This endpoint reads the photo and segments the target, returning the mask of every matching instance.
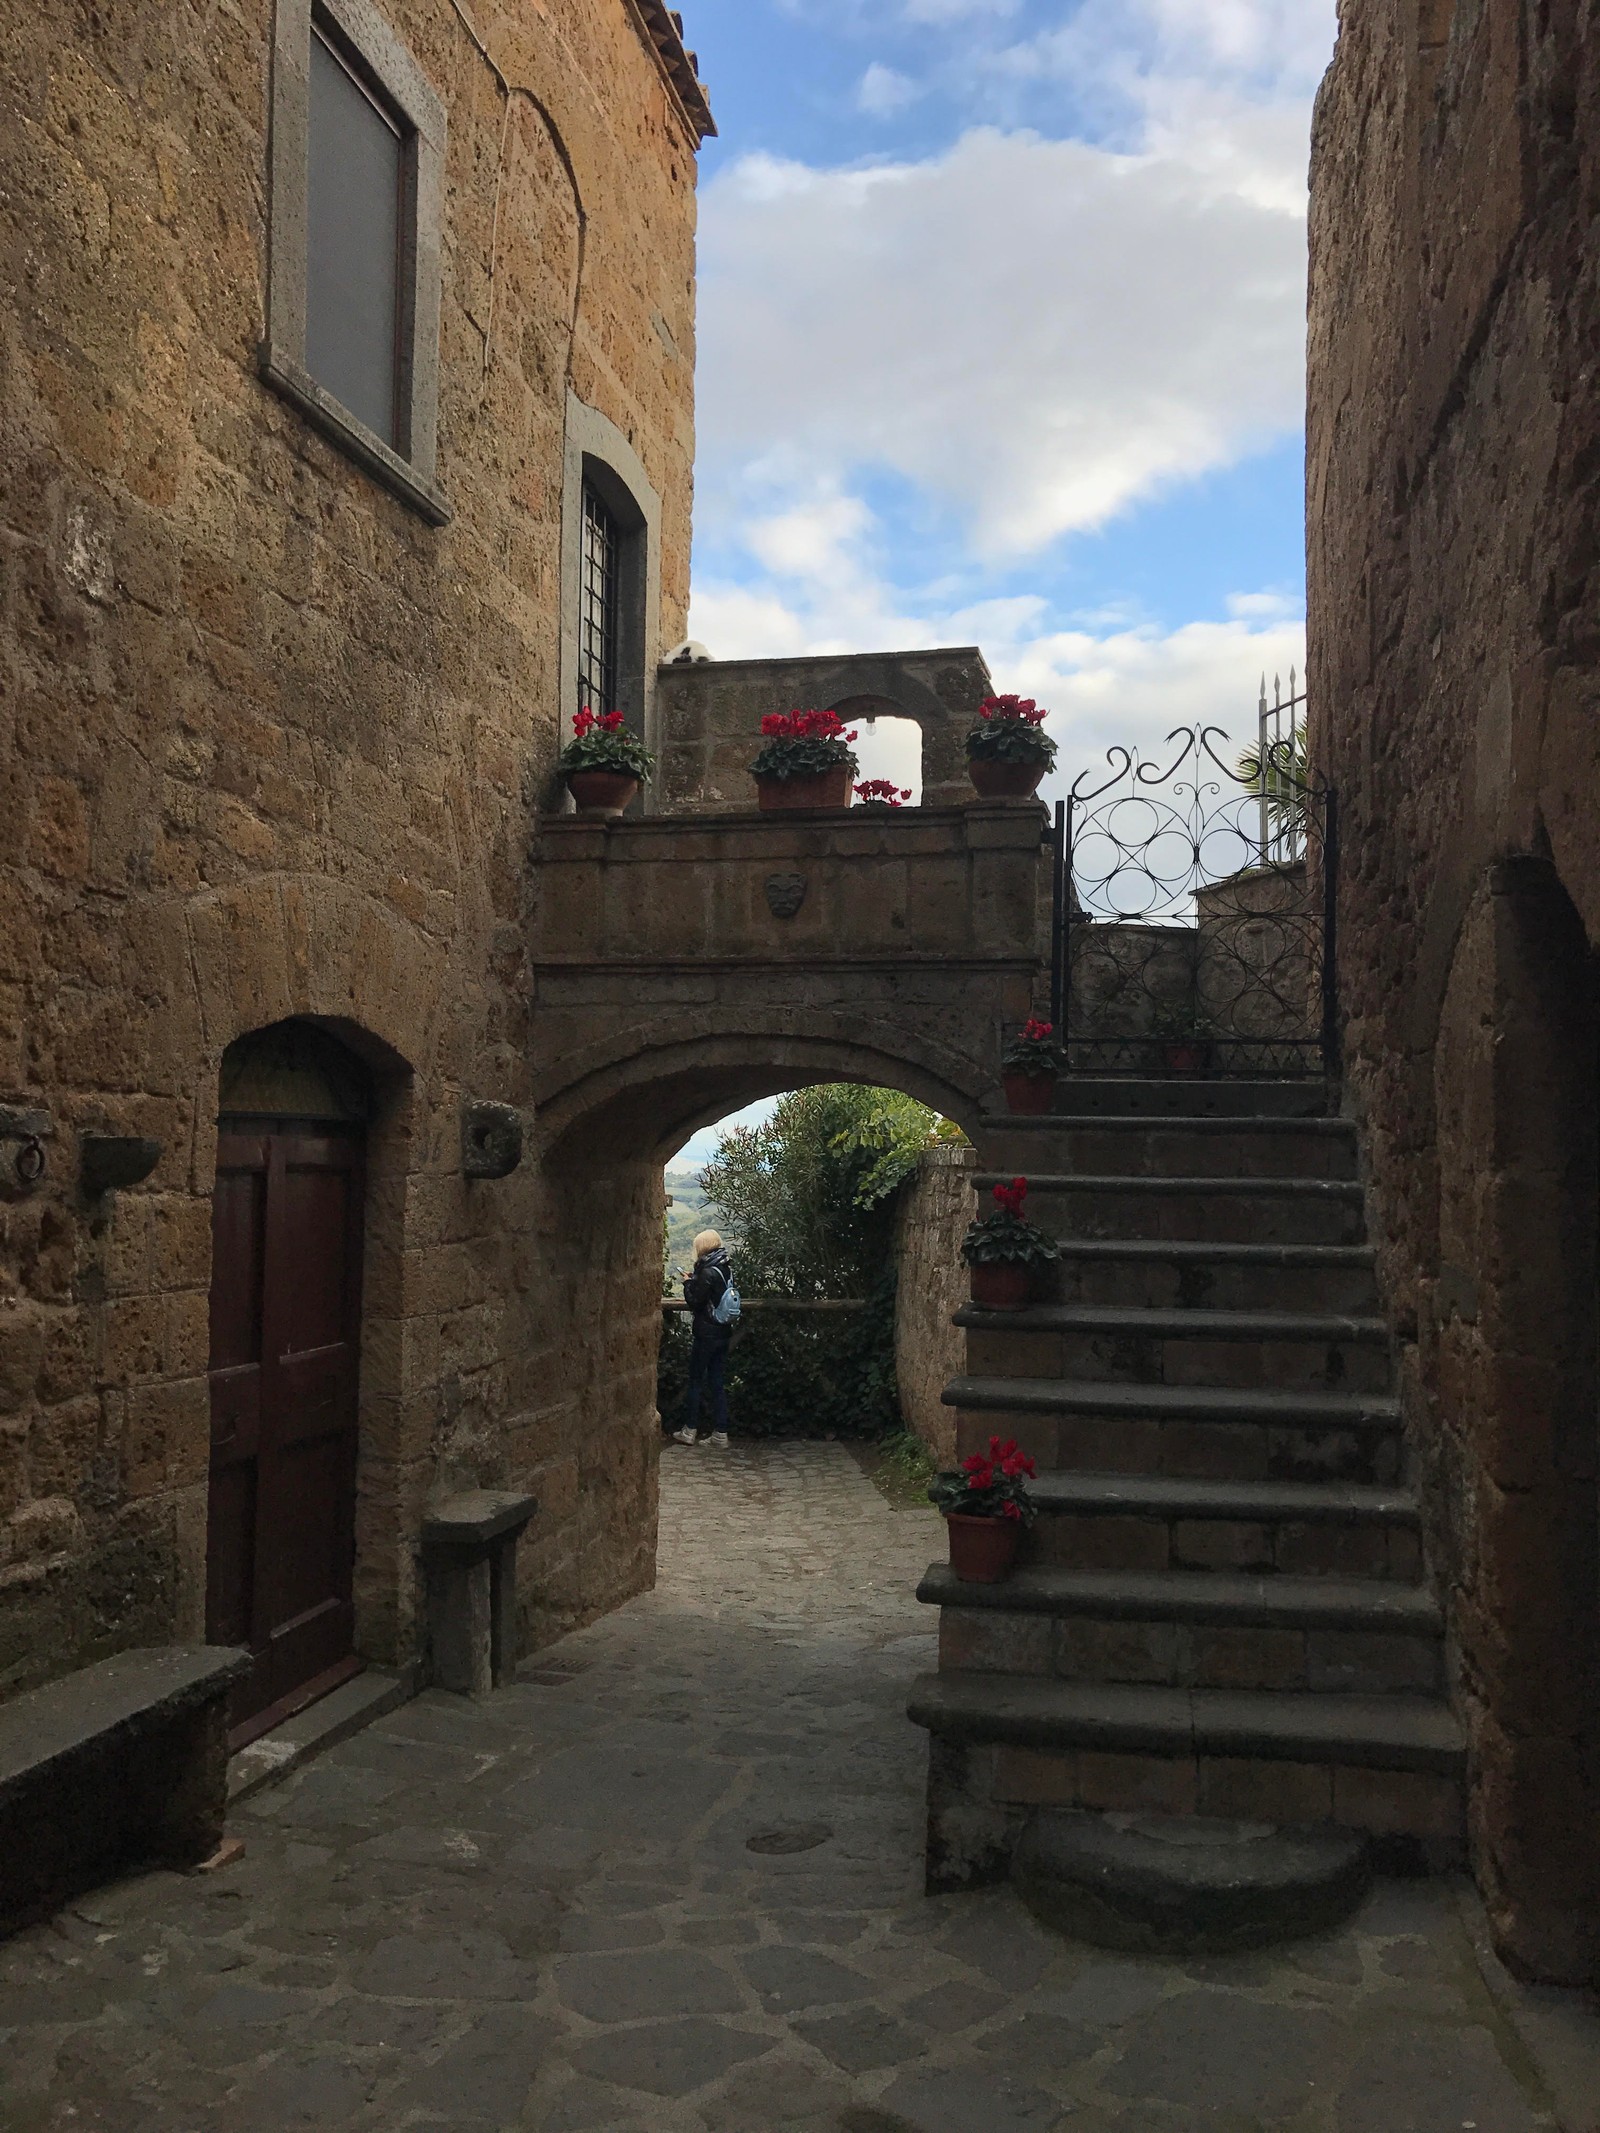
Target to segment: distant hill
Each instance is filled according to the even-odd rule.
[[[692,1265],[693,1238],[706,1227],[722,1228],[721,1220],[711,1207],[700,1184],[698,1169],[666,1172],[666,1191],[673,1204],[666,1209],[664,1259],[666,1288],[675,1291],[679,1285],[670,1270],[681,1265],[686,1269]]]

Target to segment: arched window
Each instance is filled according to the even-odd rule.
[[[832,707],[858,734],[854,747],[859,762],[858,783],[881,779],[911,793],[910,805],[921,802],[923,733],[920,721],[906,716],[902,708],[888,699],[863,696],[845,699]]]
[[[660,502],[631,446],[614,424],[575,398],[569,399],[563,535],[562,731],[567,731],[578,710],[622,711],[628,727],[652,746],[652,686],[659,652]]]

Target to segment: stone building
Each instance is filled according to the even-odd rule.
[[[591,1341],[660,1220],[659,1180],[638,1166],[572,1197],[529,1161],[503,1178],[466,1175],[462,1136],[484,1102],[526,1108],[536,1069],[524,925],[531,843],[566,713],[601,694],[650,731],[655,659],[684,633],[693,439],[695,166],[711,116],[676,18],[655,0],[241,0],[196,14],[172,0],[82,10],[61,0],[10,0],[0,40],[0,724],[6,768],[0,902],[0,1697],[126,1646],[207,1638],[256,1648],[234,1717],[258,1727],[364,1659],[403,1668],[418,1658],[416,1537],[425,1502],[454,1487],[511,1482],[541,1502],[524,1569],[547,1626],[591,1616],[649,1580],[654,1526],[653,1356],[643,1335],[608,1360],[613,1397],[583,1413]]]
[[[1363,1123],[1385,1299],[1400,1340],[1406,1421],[1424,1475],[1430,1561],[1447,1609],[1456,1705],[1467,1727],[1471,1851],[1501,1945],[1522,1968],[1553,1979],[1591,1976],[1600,1950],[1600,1585],[1597,1575],[1597,1209],[1600,1205],[1595,959],[1600,933],[1600,867],[1596,375],[1600,274],[1592,233],[1600,185],[1600,56],[1591,9],[1506,0],[1345,0],[1338,53],[1320,98],[1313,156],[1309,504],[1312,746],[1343,804],[1339,982],[1346,1023],[1347,1102]]]

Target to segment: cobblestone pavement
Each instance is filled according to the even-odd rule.
[[[902,1717],[906,1679],[931,1661],[934,1639],[910,1588],[942,1537],[931,1511],[893,1508],[839,1446],[665,1455],[660,1589],[539,1658],[518,1685],[479,1705],[428,1693],[237,1813],[245,1858],[211,1877],[147,1876],[103,1891],[0,1951],[0,2124],[10,2133],[69,2127],[133,2133],[302,2128],[641,2133],[1224,2133],[1522,2133],[1556,2123],[1527,2056],[1474,1963],[1458,1892],[1436,1885],[1386,1885],[1347,1932],[1270,1956],[1169,1966],[1131,1962],[1045,1936],[1006,1892],[926,1900],[919,1890],[923,1739]]]

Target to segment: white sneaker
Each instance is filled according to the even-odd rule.
[[[698,1433],[696,1429],[681,1428],[672,1433],[673,1441],[686,1446],[693,1446],[697,1443]]]
[[[709,1438],[709,1444],[714,1448],[726,1450],[729,1446],[729,1439],[726,1431],[712,1432]]]

